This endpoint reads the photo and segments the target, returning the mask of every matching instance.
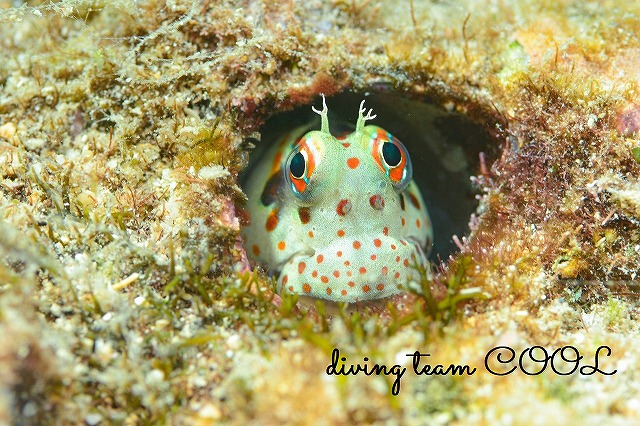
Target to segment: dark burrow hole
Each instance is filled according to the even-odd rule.
[[[468,223],[478,204],[476,197],[478,189],[473,186],[470,178],[479,173],[479,155],[482,151],[490,158],[495,157],[497,150],[495,140],[489,133],[488,128],[475,123],[463,114],[448,111],[435,105],[412,99],[405,94],[393,93],[359,93],[346,92],[327,98],[330,127],[340,122],[355,125],[360,103],[364,98],[366,109],[372,108],[377,117],[367,123],[379,126],[390,132],[406,146],[412,159],[414,178],[420,189],[427,206],[434,227],[434,242],[429,256],[430,260],[445,259],[459,250],[451,238],[456,234],[459,238],[469,233]],[[276,142],[286,131],[312,122],[312,129],[320,130],[320,117],[313,112],[309,104],[290,111],[274,115],[260,129],[261,141],[252,154],[249,168],[270,144]],[[318,97],[312,105],[321,110],[322,100]]]

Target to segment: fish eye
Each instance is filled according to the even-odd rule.
[[[288,155],[283,171],[285,180],[288,186],[300,202],[309,202],[313,196],[313,192],[312,188],[316,169],[322,158],[323,150],[323,145],[312,136],[305,136],[292,150]]]
[[[412,179],[412,166],[408,151],[400,141],[387,131],[376,126],[368,126],[364,128],[368,135],[371,152],[373,159],[381,171],[386,174],[391,183],[398,192],[403,191]]]
[[[303,154],[299,150],[291,159],[289,165],[289,172],[293,178],[299,179],[303,177],[306,169],[306,160]]]

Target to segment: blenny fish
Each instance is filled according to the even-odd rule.
[[[418,266],[428,269],[426,257],[433,238],[431,222],[419,189],[412,179],[412,164],[407,150],[401,142],[384,129],[364,123],[377,117],[361,103],[355,130],[350,134],[334,136],[330,133],[327,106],[323,95],[323,110],[312,109],[321,116],[321,130],[308,131],[308,126],[293,130],[266,152],[258,164],[249,171],[245,186],[251,223],[242,232],[248,255],[278,276],[277,291],[309,296],[339,302],[361,302],[392,296],[405,290],[410,280],[418,280]]]

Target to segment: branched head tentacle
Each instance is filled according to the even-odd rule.
[[[326,103],[325,95],[321,93],[323,104],[323,108],[321,111],[312,106],[313,111],[321,116],[321,131],[325,133],[330,133],[329,129],[328,116],[328,109]]]
[[[374,110],[370,109],[369,109],[368,113],[364,107],[364,100],[362,100],[359,110],[359,116],[356,125],[356,132],[361,131],[364,126],[366,121],[369,120],[376,118],[376,114],[372,114]]]

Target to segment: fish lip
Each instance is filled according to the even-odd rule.
[[[310,247],[307,247],[300,250],[293,252],[286,258],[277,265],[276,272],[277,275],[280,275],[285,265],[286,265],[293,259],[301,256],[306,257],[310,257],[315,256],[316,250]]]
[[[414,237],[410,236],[407,236],[405,239],[409,242],[419,247],[424,251],[424,247],[422,243]]]

